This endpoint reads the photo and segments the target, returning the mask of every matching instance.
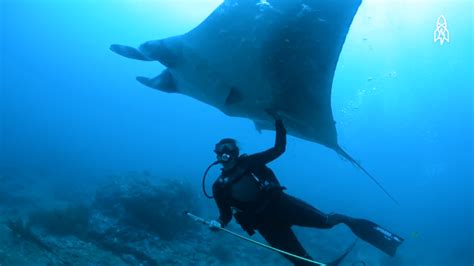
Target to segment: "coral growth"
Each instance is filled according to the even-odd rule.
[[[169,240],[182,235],[196,228],[194,224],[182,214],[187,210],[197,211],[199,208],[196,193],[190,186],[182,182],[174,180],[169,180],[162,182],[159,186],[152,183],[148,180],[137,180],[129,183],[113,183],[103,187],[97,191],[94,204],[98,208],[103,212],[118,219],[123,224],[134,227],[143,228],[155,234],[164,239]]]

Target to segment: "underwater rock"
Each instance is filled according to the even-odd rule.
[[[18,218],[19,219],[12,220],[8,220],[6,225],[11,231],[14,235],[34,244],[43,249],[51,253],[55,253],[54,252],[50,246],[43,241],[40,237],[33,233],[30,227],[26,224],[25,224],[23,220]]]
[[[190,210],[197,212],[199,209],[197,194],[189,185],[179,181],[173,180],[166,180],[157,185],[146,179],[138,180],[136,179],[129,182],[115,182],[102,187],[97,191],[93,205],[106,215],[118,219],[121,224],[129,226],[148,230],[163,239],[168,240],[181,236],[195,229],[196,225],[182,214],[185,210]]]
[[[110,235],[106,234],[102,234],[95,232],[90,232],[88,237],[96,243],[101,247],[119,256],[127,262],[128,262],[132,265],[145,265],[154,266],[159,264],[155,259],[139,249],[125,243],[117,241],[115,238],[110,238]]]
[[[8,254],[21,254],[24,243],[29,242],[35,244],[24,246],[29,247],[28,254],[22,255],[15,260],[9,257],[7,261],[16,261],[24,266],[23,261],[33,261],[32,258],[37,257],[51,265],[105,265],[99,262],[109,261],[103,256],[110,256],[115,265],[208,265],[207,262],[226,261],[232,260],[231,254],[225,254],[227,249],[219,249],[219,243],[214,243],[212,251],[208,252],[209,246],[202,242],[202,236],[210,233],[203,226],[195,224],[183,214],[184,209],[198,213],[201,203],[196,191],[187,183],[174,180],[155,182],[150,181],[151,176],[141,176],[128,179],[116,180],[98,188],[93,199],[87,203],[73,202],[65,208],[37,209],[26,214],[27,220],[10,220],[7,226],[16,237],[8,239]],[[196,253],[199,246],[204,248],[200,254]],[[215,252],[220,258],[213,257]]]
[[[72,235],[81,238],[85,237],[87,235],[89,228],[89,223],[91,212],[88,206],[82,205],[73,205],[64,209],[42,210],[33,212],[29,214],[28,223],[29,226],[39,226],[50,234],[62,236],[65,235]]]

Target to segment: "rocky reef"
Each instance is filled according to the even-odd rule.
[[[0,216],[0,223],[5,224],[0,229],[0,265],[172,265],[256,265],[247,258],[247,252],[254,252],[252,245],[237,241],[230,236],[213,233],[204,226],[193,221],[183,214],[186,210],[198,215],[202,214],[204,203],[199,191],[188,182],[174,179],[160,179],[142,174],[113,175],[88,192],[93,196],[86,200],[80,198],[76,202],[69,200],[63,204],[55,204],[51,206],[33,205],[20,214],[13,212]],[[277,255],[264,251],[251,257],[260,261],[254,263],[272,265],[281,260]],[[63,190],[62,195],[68,194]],[[241,261],[250,261],[247,264]]]

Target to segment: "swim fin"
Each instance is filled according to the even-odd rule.
[[[361,239],[371,244],[377,248],[391,256],[394,256],[398,247],[403,243],[404,239],[399,236],[376,224],[370,221],[363,219],[356,219],[352,218],[347,224],[354,234],[358,236]]]

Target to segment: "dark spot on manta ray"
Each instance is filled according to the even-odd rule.
[[[232,86],[228,95],[228,96],[225,101],[225,105],[231,105],[236,104],[242,101],[243,99],[243,98],[241,94],[238,90],[237,88],[233,87]]]

